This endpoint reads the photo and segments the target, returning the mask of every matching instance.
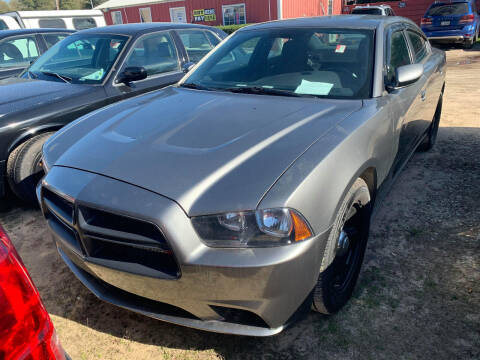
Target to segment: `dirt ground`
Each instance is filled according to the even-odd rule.
[[[448,49],[448,71],[443,115],[437,145],[431,152],[416,154],[396,182],[374,219],[364,266],[352,300],[339,314],[329,317],[312,313],[304,320],[277,336],[261,339],[214,334],[168,324],[142,316],[99,301],[74,276],[58,257],[38,210],[27,209],[14,202],[10,209],[0,214],[0,221],[7,230],[37,285],[66,351],[75,359],[275,359],[480,359],[480,77],[480,43],[471,51]]]

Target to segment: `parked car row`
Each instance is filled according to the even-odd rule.
[[[428,150],[434,146],[440,121],[445,81],[445,52],[431,47],[427,38],[418,26],[404,17],[353,15],[347,16],[285,20],[245,27],[215,47],[226,35],[213,28],[184,24],[145,24],[116,26],[80,31],[55,44],[18,78],[4,80],[0,86],[1,111],[0,126],[1,162],[11,189],[23,199],[37,200],[62,259],[85,286],[104,301],[162,320],[205,330],[262,337],[278,333],[311,308],[326,315],[340,310],[351,296],[359,274],[367,242],[372,208],[417,149]]]

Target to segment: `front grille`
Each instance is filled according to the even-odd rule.
[[[73,218],[74,208],[73,203],[58,195],[47,188],[43,188],[42,192],[43,200],[46,206],[51,210],[53,214],[66,223],[73,224]]]
[[[58,194],[46,188],[42,188],[42,195],[47,221],[52,231],[66,243],[71,249],[94,263],[119,270],[147,276],[171,279],[180,277],[180,270],[170,246],[157,226],[149,222],[83,205],[76,205]]]

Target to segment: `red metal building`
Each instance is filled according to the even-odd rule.
[[[224,25],[261,22],[280,19],[310,16],[319,16],[331,14],[341,14],[344,0],[109,0],[96,8],[103,10],[107,24],[147,22],[179,22],[198,23],[208,25]]]

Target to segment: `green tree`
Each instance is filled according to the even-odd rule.
[[[18,10],[18,0],[10,0],[8,3],[8,4],[10,11],[14,11]]]
[[[76,0],[60,0],[60,9],[63,10],[67,10],[80,9],[79,6],[78,1]]]
[[[55,8],[55,1],[53,0],[18,0],[18,10],[54,10]]]
[[[2,13],[10,11],[10,8],[8,3],[2,0],[0,0],[0,13]]]

